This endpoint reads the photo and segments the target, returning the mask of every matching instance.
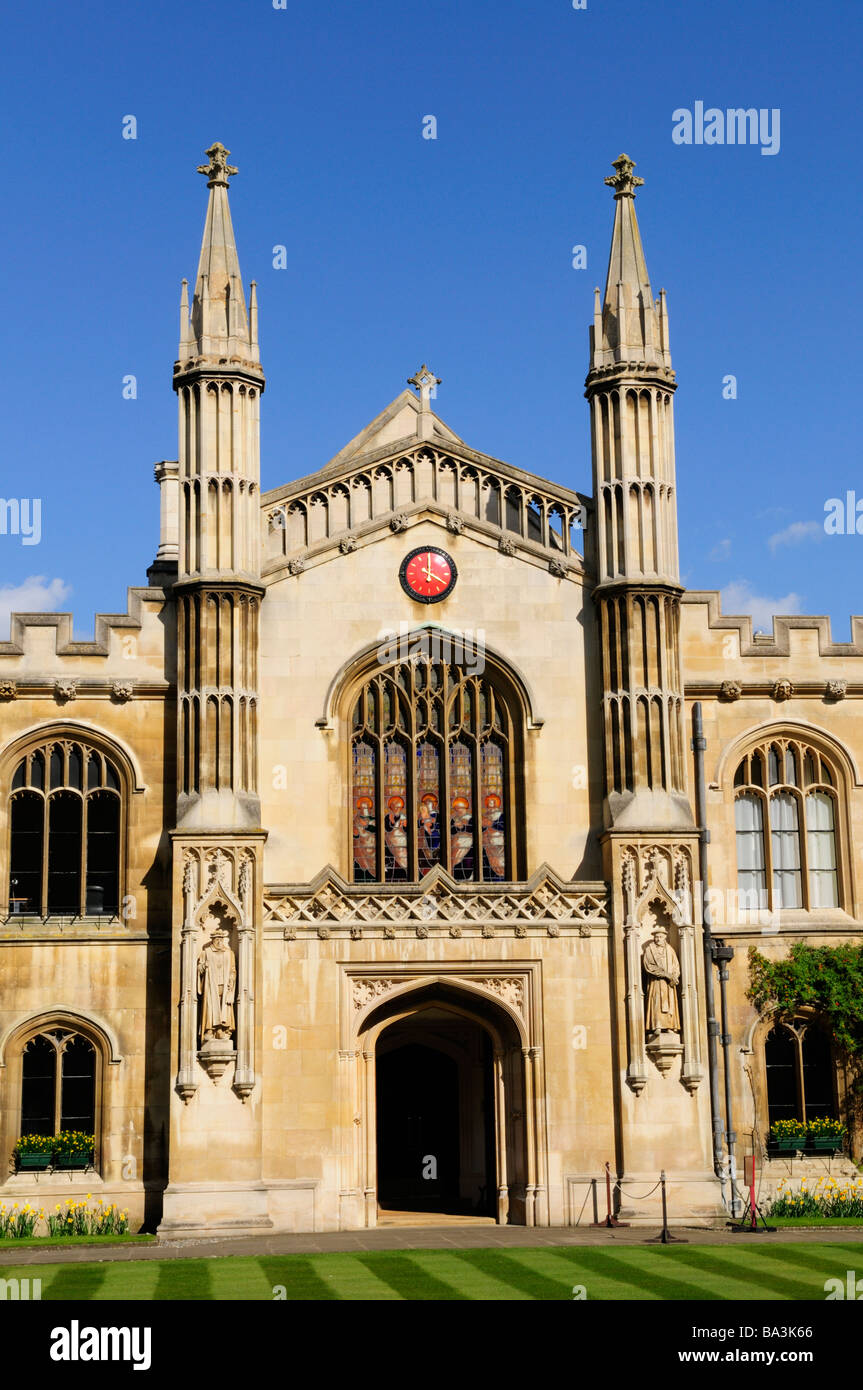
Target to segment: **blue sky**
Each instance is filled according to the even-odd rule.
[[[437,0],[433,5],[337,0],[206,0],[105,4],[18,8],[5,16],[0,111],[4,133],[5,496],[42,499],[41,543],[0,534],[0,608],[72,608],[78,633],[92,632],[94,611],[126,611],[125,586],[142,584],[159,540],[154,460],[176,457],[176,401],[171,389],[181,277],[194,279],[206,200],[206,182],[194,172],[208,144],[223,140],[240,170],[230,194],[244,280],[258,279],[262,354],[268,381],[262,431],[264,488],[316,470],[383,408],[424,360],[442,377],[436,410],[471,446],[583,491],[590,491],[589,419],[583,393],[593,286],[604,282],[614,203],[602,180],[625,149],[646,181],[636,200],[653,289],[667,288],[675,370],[682,576],[689,588],[723,588],[726,612],[752,611],[764,627],[771,611],[829,613],[836,638],[848,639],[848,613],[863,612],[859,588],[863,535],[824,535],[825,501],[863,488],[859,431],[848,428],[859,397],[861,7],[796,0],[591,0],[579,11],[567,0]],[[671,113],[695,105],[781,110],[779,153],[763,156],[758,146],[674,144]],[[587,269],[572,269],[573,245],[587,247]],[[287,246],[288,269],[272,268],[275,244]],[[122,139],[123,116],[136,116],[137,140]],[[422,139],[423,117],[437,117],[437,140]],[[123,377],[137,377],[137,400],[122,399]],[[737,377],[737,400],[722,399],[725,376]]]

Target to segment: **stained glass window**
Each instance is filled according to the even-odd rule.
[[[418,882],[438,864],[459,881],[501,882],[513,878],[512,822],[514,811],[513,718],[508,703],[493,681],[456,663],[417,655],[375,674],[359,692],[351,714],[352,760],[351,806],[354,880],[358,882]]]

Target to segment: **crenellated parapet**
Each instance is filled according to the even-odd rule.
[[[74,614],[67,612],[12,613],[9,640],[0,641],[0,657],[28,657],[36,652],[66,658],[119,656],[127,662],[130,658],[130,639],[134,644],[138,635],[162,613],[165,605],[165,592],[158,587],[128,589],[128,608],[126,614],[96,614],[94,622],[95,632],[93,641],[75,639],[74,634]]]

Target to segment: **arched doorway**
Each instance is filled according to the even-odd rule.
[[[501,1224],[534,1224],[537,1192],[537,1132],[534,1079],[535,1058],[512,1014],[485,994],[437,979],[434,983],[410,987],[371,1008],[358,1029],[358,1096],[360,1100],[358,1160],[368,1226],[398,1211],[400,1219],[427,1218],[429,1213],[491,1218]]]
[[[379,1210],[486,1216],[495,1214],[493,1196],[495,1183],[493,1065],[491,1038],[477,1022],[433,1007],[387,1027],[378,1039],[376,1078],[377,1195]]]

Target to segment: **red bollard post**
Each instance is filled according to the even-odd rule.
[[[607,1214],[605,1220],[592,1223],[596,1226],[611,1228],[620,1228],[628,1226],[629,1224],[618,1220],[612,1213],[610,1165],[607,1161],[605,1165],[607,1208]]]

